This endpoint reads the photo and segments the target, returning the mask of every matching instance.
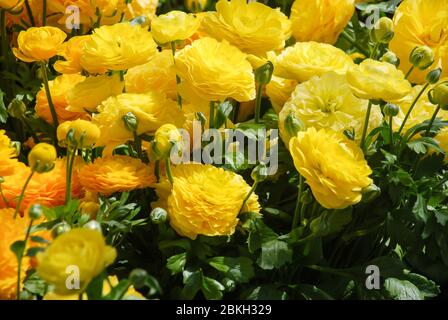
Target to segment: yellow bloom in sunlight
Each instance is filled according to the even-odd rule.
[[[67,36],[66,33],[58,28],[48,26],[44,27],[32,27],[19,33],[18,40],[18,48],[13,48],[13,52],[16,57],[24,62],[45,61],[56,55],[59,51],[63,42]]]
[[[129,23],[119,23],[109,26],[105,26],[95,29],[89,40],[85,42],[81,63],[84,69],[91,73],[100,73],[103,69],[112,70],[125,70],[148,62],[157,51],[157,47],[149,31],[138,25],[133,26]]]
[[[67,96],[68,92],[80,82],[84,81],[85,77],[78,74],[68,74],[56,77],[53,81],[49,81],[49,85],[51,96],[59,122],[63,122],[80,118],[85,118],[87,115],[84,109],[73,110],[73,111],[67,109],[68,105]],[[38,93],[37,92],[35,110],[38,116],[42,118],[49,123],[52,123],[52,117],[45,90],[43,86]]]
[[[156,17],[152,20],[151,25],[151,33],[156,41],[160,44],[164,44],[178,40],[183,40],[187,39],[193,35],[197,30],[199,26],[200,21],[193,14],[189,14],[181,11],[174,10],[162,15]]]
[[[8,176],[13,174],[17,163],[17,151],[11,146],[11,142],[8,136],[6,135],[4,130],[0,130],[0,177]]]
[[[37,253],[37,259],[38,263],[37,270],[42,279],[55,286],[55,293],[63,295],[69,295],[84,291],[92,279],[100,274],[105,268],[113,263],[117,254],[115,248],[107,245],[101,233],[97,231],[84,228],[73,229],[57,237],[45,251]],[[66,284],[67,276],[67,268],[77,266],[78,270],[80,289],[69,289]]]
[[[98,108],[99,113],[93,115],[93,123],[97,125],[101,131],[101,136],[96,145],[103,145],[112,144],[117,145],[133,139],[134,135],[125,125],[123,118],[129,112],[133,114],[138,120],[137,133],[139,135],[146,133],[154,133],[159,127],[165,123],[171,123],[180,128],[186,119],[174,100],[167,99],[163,93],[151,92],[145,94],[133,94],[127,93],[112,97],[103,102]]]
[[[444,150],[445,154],[445,162],[448,162],[448,127],[444,127],[437,135],[435,138],[442,150]]]
[[[66,122],[58,126],[57,131],[57,136],[59,143],[63,142],[66,144],[67,135],[71,130],[73,132],[72,137],[75,141],[78,148],[82,149],[91,147],[95,144],[98,139],[100,135],[100,131],[98,127],[94,124],[89,121],[78,119],[78,120]]]
[[[79,300],[79,294],[65,295],[60,295],[54,292],[47,292],[43,298],[43,300]],[[111,284],[114,288],[120,282],[116,276],[109,276],[103,283],[103,290],[102,295],[104,296],[110,293],[112,289]],[[134,286],[130,286],[121,299],[122,300],[143,300],[145,299],[143,295],[135,290]],[[83,300],[88,300],[88,297],[86,293],[83,293]]]
[[[148,63],[129,69],[125,76],[125,85],[127,93],[145,93],[151,91],[160,91],[165,93],[170,98],[177,99],[176,82],[176,74],[174,68],[174,63],[172,53],[170,50],[164,50],[157,53]]]
[[[61,50],[58,54],[64,57],[65,61],[61,60],[56,61],[54,65],[55,70],[60,73],[67,74],[74,74],[82,72],[81,59],[85,42],[89,40],[91,36],[85,36],[76,36],[72,38],[63,44]],[[105,72],[106,70],[102,71]]]
[[[372,184],[372,180],[369,177],[372,172],[365,159],[362,151],[356,143],[348,139],[344,134],[335,132],[331,130],[323,129],[318,131],[314,128],[309,128],[307,131],[299,132],[297,136],[291,139],[289,143],[289,148],[296,168],[305,179],[317,201],[324,207],[328,209],[342,209],[360,202],[362,197],[362,189]]]
[[[354,96],[344,76],[330,72],[320,77],[313,77],[308,81],[298,85],[292,94],[291,98],[285,104],[279,115],[279,123],[280,135],[287,146],[291,138],[285,129],[285,119],[292,113],[295,117],[303,122],[306,128],[313,127],[317,129],[329,129],[342,133],[345,129],[354,130],[356,139],[361,139],[363,126],[368,104],[368,100],[360,99]],[[373,107],[371,113],[369,128],[372,129],[379,126],[382,121],[382,116],[380,108]]]
[[[30,205],[37,203],[50,208],[63,205],[65,203],[66,183],[66,158],[56,160],[53,170],[49,172],[40,174],[34,174],[26,190],[24,198],[21,204],[20,212],[25,212]],[[2,185],[2,191],[8,203],[5,203],[3,197],[0,196],[0,208],[11,207],[15,208],[17,201],[22,189],[24,181],[27,179],[31,172],[30,168],[22,163],[17,163],[15,170],[13,175],[5,177],[5,181]],[[84,192],[79,182],[77,171],[80,165],[80,159],[76,159],[72,177],[72,199],[80,198]]]
[[[240,175],[210,165],[198,164],[183,164],[173,168],[173,177],[174,183],[170,192],[165,181],[155,186],[159,198],[158,204],[166,204],[171,226],[181,235],[194,239],[199,235],[214,236],[221,236],[232,235],[238,222],[238,215],[243,204],[243,200],[251,188]],[[252,194],[242,211],[260,212],[260,206],[256,195]]]
[[[192,45],[187,46],[183,49],[177,52],[176,57],[175,69],[182,80],[178,87],[179,91],[183,97],[191,102],[202,101],[221,101],[230,97],[238,101],[247,101],[255,98],[255,86],[254,77],[250,63],[246,59],[246,55],[237,48],[229,44],[225,41],[219,43],[216,39],[206,37],[195,41]]]
[[[404,74],[393,65],[386,62],[381,62],[370,59],[366,59],[362,63],[351,68],[347,73],[347,80],[355,95],[364,99],[381,99],[385,101],[390,101],[403,98],[411,89],[411,84],[405,79]]]
[[[216,5],[216,12],[207,12],[201,23],[201,31],[220,41],[224,39],[245,52],[262,55],[271,50],[281,50],[285,45],[285,41],[291,36],[291,24],[287,17],[281,12],[279,8],[275,9],[258,2],[252,2],[248,3],[244,0],[220,0]]]
[[[14,214],[14,209],[10,208],[8,209],[0,209],[0,231],[1,235],[0,240],[0,300],[12,300],[16,298],[16,289],[18,269],[18,262],[16,256],[10,249],[11,244],[19,240],[23,240],[29,223],[28,219],[19,217],[15,219],[13,218]],[[29,265],[29,258],[25,256],[21,268],[21,280],[25,279],[26,271]]]
[[[292,6],[290,18],[292,25],[292,32],[295,39],[300,42],[309,41],[313,41],[334,44],[343,30],[350,20],[355,10],[354,0],[295,0]]]
[[[313,76],[319,76],[329,71],[333,71],[339,74],[345,74],[354,64],[351,58],[343,51],[329,44],[313,42],[299,42],[294,45],[285,49],[274,61],[274,74],[285,79],[294,79],[300,82],[307,81]]]
[[[106,75],[86,77],[83,81],[78,83],[67,92],[66,97],[68,103],[67,110],[73,112],[85,112],[86,110],[90,112],[95,112],[100,103],[112,96],[115,96],[122,93],[124,87],[124,83],[120,79],[119,75],[116,74],[111,76]]]
[[[102,158],[98,158],[91,164],[86,165],[81,168],[79,176],[82,186],[88,191],[108,196],[116,192],[133,191],[131,190],[146,188],[155,183],[157,178],[154,175],[154,169],[144,163],[139,159],[126,156],[115,155]]]
[[[120,10],[124,12],[125,16],[124,16],[127,20],[131,20],[137,17],[144,17],[148,21],[143,24],[146,25],[155,17],[159,1],[157,0],[133,0],[127,4],[125,2],[121,2]]]
[[[442,77],[448,76],[448,0],[404,0],[397,9],[394,16],[394,27],[395,35],[390,44],[390,48],[401,60],[399,67],[406,74],[411,67],[409,60],[410,54],[415,47],[425,45],[434,50],[435,61],[429,70],[433,69],[439,66],[442,68]],[[415,69],[409,77],[410,81],[416,83],[424,83],[428,70],[424,71]]]
[[[279,113],[288,99],[289,99],[292,93],[298,84],[296,80],[286,79],[281,78],[273,75],[271,80],[266,86],[266,94],[269,98],[275,111]]]

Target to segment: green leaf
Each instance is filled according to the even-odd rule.
[[[194,298],[199,290],[202,288],[202,271],[200,270],[193,271],[193,272],[189,270],[184,270],[183,273],[183,279],[184,287],[181,294],[184,300],[185,299],[190,300]]]
[[[231,103],[227,101],[220,103],[217,108],[217,111],[215,121],[215,128],[219,128],[224,124],[231,113],[233,109],[233,107]]]
[[[334,298],[329,295],[329,294],[315,286],[307,284],[300,284],[293,287],[297,290],[298,290],[301,295],[307,300],[334,300]]]
[[[413,151],[418,154],[425,154],[427,150],[424,143],[417,141],[412,141],[407,144],[409,148]]]
[[[418,194],[417,197],[417,199],[412,210],[417,219],[426,223],[428,219],[427,206],[426,200],[422,194]]]
[[[128,290],[131,284],[127,279],[123,279],[113,288],[109,294],[104,297],[105,300],[121,300]]]
[[[186,263],[187,254],[186,255],[186,252],[172,256],[171,257],[167,259],[167,268],[171,271],[171,275],[174,275],[179,273],[183,271]]]
[[[31,236],[30,238],[32,242],[36,243],[47,244],[50,242],[48,240],[43,238],[39,236]]]
[[[209,260],[209,264],[214,268],[223,273],[230,279],[240,283],[247,283],[254,275],[254,271],[252,263],[252,260],[246,257],[233,258],[229,257],[215,257]]]
[[[253,253],[257,250],[261,248],[262,244],[278,238],[278,236],[272,229],[265,225],[261,219],[256,219],[251,221],[250,222],[250,230],[248,240],[248,246],[249,252]]]
[[[41,247],[31,247],[33,248],[29,248],[26,253],[26,256],[31,257],[37,256],[36,255],[37,253],[45,251],[45,249]]]
[[[225,287],[219,282],[214,279],[204,276],[203,275],[202,283],[202,287],[201,289],[206,299],[211,300],[215,300],[222,299],[223,295],[222,291],[224,291]]]
[[[329,210],[325,211],[317,218],[311,221],[310,228],[314,235],[322,237],[334,233],[336,233],[342,230],[342,228],[350,222],[352,218],[352,209],[350,208],[340,210]]]
[[[278,290],[275,286],[271,285],[262,285],[257,287],[256,287],[249,292],[245,298],[245,299],[250,300],[285,300],[287,297],[285,292],[283,291]]]
[[[257,261],[258,265],[263,269],[267,270],[271,270],[275,268],[278,268],[288,263],[292,263],[292,251],[286,242],[275,239],[262,244],[261,255]]]
[[[24,290],[36,295],[44,296],[46,292],[47,288],[47,285],[45,281],[39,277],[37,273],[36,272],[34,273],[28,277],[24,283]]]
[[[4,102],[4,93],[0,88],[0,123],[6,123],[8,118],[8,114],[7,109]]]
[[[17,240],[19,241],[15,241],[12,245],[11,243],[10,249],[16,256],[19,259],[23,256],[25,248],[25,242],[22,240]]]
[[[393,299],[398,300],[423,300],[424,296],[416,286],[411,282],[407,280],[402,280],[395,278],[387,278],[384,284],[384,288]]]
[[[435,297],[440,294],[440,290],[439,288],[434,281],[430,280],[420,274],[410,273],[405,276],[405,277],[408,281],[412,282],[415,286],[417,286],[419,290],[423,295],[426,298],[431,298]]]
[[[91,300],[98,300],[102,299],[103,289],[103,285],[106,275],[104,272],[98,276],[93,279],[89,284],[86,290],[87,295],[90,301]]]

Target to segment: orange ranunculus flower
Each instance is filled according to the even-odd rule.
[[[10,146],[11,141],[7,135],[6,135],[4,130],[0,130],[0,177],[9,176],[13,173],[17,164],[17,159],[15,159],[16,155],[16,150]]]
[[[60,73],[67,74],[73,74],[80,73],[83,69],[81,65],[81,58],[83,50],[84,44],[91,37],[87,36],[77,36],[72,38],[63,44],[59,54],[60,55],[65,58],[65,61],[61,60],[56,61],[54,65],[55,70]]]
[[[68,102],[66,97],[67,93],[79,83],[83,81],[85,77],[78,74],[65,74],[55,78],[54,80],[49,82],[51,97],[60,123],[63,122],[73,120],[80,118],[87,118],[87,113],[83,112],[74,112],[67,110]],[[35,110],[38,115],[49,123],[52,123],[52,117],[45,90],[43,87],[36,95],[36,103]]]

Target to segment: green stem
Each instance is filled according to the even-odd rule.
[[[46,26],[46,20],[47,4],[47,0],[43,0],[43,11],[42,22],[42,26]]]
[[[21,193],[19,197],[18,202],[16,206],[14,215],[14,219],[16,219],[16,217],[20,209],[20,207],[24,197],[25,191],[35,172],[34,168],[28,177],[21,191]]]
[[[8,69],[8,58],[7,60],[8,55],[7,54],[9,46],[8,47],[8,42],[6,28],[6,10],[0,9],[0,16],[1,46],[1,51],[2,55],[4,58],[3,65],[3,69],[6,70]]]
[[[345,272],[329,268],[319,266],[315,265],[307,265],[306,267],[310,269],[311,269],[322,272],[340,276],[345,277],[352,277],[352,275]]]
[[[258,184],[258,182],[254,182],[254,183],[248,193],[244,199],[242,203],[241,210],[240,208],[239,213],[241,213],[244,208],[244,207],[252,194],[254,193]]]
[[[165,158],[166,172],[167,176],[171,184],[172,186],[174,182],[174,180],[173,179],[171,167],[171,163],[169,158],[167,158],[166,160]]]
[[[389,116],[389,122],[390,138],[390,149],[391,153],[393,153],[394,145],[393,127],[393,116],[391,116],[393,115]]]
[[[67,204],[71,201],[71,197],[72,193],[71,192],[72,186],[71,179],[72,181],[73,167],[74,161],[76,157],[76,153],[77,149],[75,146],[75,149],[71,150],[70,146],[67,152],[67,157],[66,162],[67,160],[66,169],[66,199],[65,204]]]
[[[138,158],[141,159],[143,158],[142,147],[141,139],[135,131],[133,133],[134,137],[135,147],[137,151]]]
[[[33,220],[32,218],[27,229],[25,237],[23,246],[23,250],[18,256],[18,264],[17,279],[17,283],[16,290],[17,294],[16,299],[19,300],[20,300],[20,291],[21,275],[21,271],[22,263],[24,252],[26,249],[27,242],[30,235],[30,232],[33,224]]]
[[[214,124],[215,104],[212,100],[210,103],[210,107],[209,122],[209,129],[214,128]]]
[[[426,131],[425,134],[426,136],[429,135],[430,131],[435,120],[437,115],[439,112],[441,108],[441,107],[442,106],[438,105],[430,121]]]
[[[404,119],[398,131],[398,134],[401,134],[402,131],[411,113],[416,105],[416,104],[426,89],[428,88],[429,84],[426,84],[419,93],[414,100],[411,105],[407,113],[406,114]]]
[[[412,66],[406,74],[405,79],[409,79],[408,78],[411,74],[415,68],[415,66]]]
[[[57,144],[57,138],[56,131],[59,124],[56,111],[53,102],[49,86],[48,75],[47,71],[46,64],[45,62],[41,62],[41,67],[43,78],[44,85],[47,98],[52,118],[53,124],[53,144],[58,151],[59,147]]]
[[[35,22],[32,12],[30,5],[28,0],[25,0],[25,5],[28,17],[29,17],[31,25],[34,26],[35,26]]]
[[[156,160],[155,163],[155,167],[154,172],[157,182],[157,184],[160,180],[160,160]]]
[[[171,48],[173,57],[174,65],[175,63],[175,57],[176,49],[176,45],[174,41],[171,42]],[[182,99],[179,93],[177,93],[177,101],[180,108],[181,110],[182,108]],[[180,84],[181,80],[180,78],[176,73],[176,83],[179,84]]]
[[[370,59],[374,59],[378,50],[380,46],[380,44],[381,43],[377,42],[374,47],[370,55]]]
[[[9,208],[9,205],[8,200],[4,194],[2,189],[1,182],[0,184],[0,194],[5,204],[6,208]]]
[[[262,92],[263,84],[259,83],[261,84],[258,84],[256,95],[255,114],[255,122],[257,125],[260,121],[261,105]]]
[[[361,149],[364,149],[365,139],[366,137],[369,124],[371,110],[372,108],[372,101],[369,100],[368,106],[364,123],[363,129],[360,146],[361,146]]]
[[[302,216],[302,210],[303,206],[301,206],[301,198],[304,188],[304,180],[302,176],[300,175],[299,179],[298,192],[296,206],[295,208],[293,220],[291,230],[294,230],[298,225],[300,219],[302,222],[303,217]]]
[[[344,30],[341,34],[341,36],[356,48],[358,49],[360,53],[362,53],[365,57],[369,56],[369,54],[367,50],[360,45]]]

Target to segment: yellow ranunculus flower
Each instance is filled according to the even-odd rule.
[[[0,0],[0,8],[3,9],[15,12],[15,11],[19,11],[22,6],[24,2],[24,0]]]
[[[87,190],[91,192],[108,196],[116,192],[125,192],[148,187],[156,182],[156,178],[154,175],[154,169],[144,163],[139,159],[134,158],[127,156],[116,155],[114,156],[107,156],[102,158],[98,158],[91,164],[86,165],[82,167],[79,173],[80,184]]]
[[[437,135],[435,138],[435,139],[439,144],[440,147],[444,150],[445,154],[445,161],[448,162],[448,127],[444,127]]]
[[[290,97],[292,93],[298,84],[296,80],[286,79],[281,78],[276,76],[272,76],[271,80],[266,86],[266,94],[269,98],[275,111],[278,113],[282,110],[283,106]]]
[[[162,15],[156,17],[152,20],[151,25],[151,32],[154,38],[159,44],[163,44],[171,42],[178,40],[184,40],[189,38],[196,32],[199,27],[200,21],[192,14],[188,14],[184,12],[175,10]]]
[[[176,78],[176,74],[174,68],[174,63],[172,54],[170,50],[164,50],[157,53],[148,63],[129,69],[125,76],[125,85],[127,93],[145,93],[151,91],[160,91],[165,93],[170,98],[177,99]]]
[[[60,73],[67,74],[76,74],[82,71],[81,61],[81,57],[83,52],[84,43],[90,39],[90,36],[77,36],[72,38],[63,44],[61,50],[58,54],[64,57],[66,61],[60,60],[56,61],[54,65],[55,70]]]
[[[132,25],[129,23],[119,23],[109,26],[105,26],[95,29],[89,40],[85,42],[81,63],[84,69],[91,73],[100,73],[103,69],[112,70],[125,70],[148,62],[154,55],[157,51],[157,46],[150,33],[145,28],[138,25]]]
[[[175,143],[181,143],[183,138],[179,131],[177,127],[171,124],[165,124],[156,130],[154,138],[152,145],[152,152],[158,159],[162,160],[167,158],[170,156],[170,152]]]
[[[30,168],[35,171],[39,173],[44,173],[52,170],[55,164],[57,158],[57,154],[55,149],[52,145],[45,143],[40,143],[33,147],[33,148],[28,155],[28,160]]]
[[[111,76],[105,75],[88,77],[83,81],[75,85],[72,89],[67,92],[66,97],[68,104],[67,110],[73,112],[85,112],[85,110],[92,112],[96,111],[99,104],[108,98],[122,93],[124,87],[124,83],[120,79],[119,75],[116,74]]]
[[[180,235],[195,239],[198,235],[215,236],[221,236],[232,235],[238,222],[238,215],[243,204],[243,200],[251,188],[240,175],[211,165],[193,164],[182,164],[173,168],[173,178],[174,182],[170,192],[170,187],[166,185],[166,181],[156,185],[156,190],[159,197],[158,204],[167,209],[171,225]],[[256,195],[252,193],[243,211],[259,212],[260,206]]]
[[[92,279],[99,275],[106,267],[113,263],[116,257],[116,249],[107,245],[101,233],[97,231],[85,228],[77,228],[69,231],[57,237],[45,251],[37,254],[37,260],[38,262],[37,271],[42,279],[55,286],[55,293],[63,295],[69,295],[84,291]],[[74,289],[67,288],[66,282],[69,275],[67,271],[75,273],[75,267],[79,271],[75,275],[79,275],[79,289],[73,288]]]
[[[88,148],[95,144],[98,139],[100,135],[100,131],[98,127],[94,124],[89,121],[78,119],[74,121],[68,121],[60,125],[57,129],[57,138],[59,142],[65,143],[68,134],[70,130],[73,130],[73,138],[76,142],[78,148]]]
[[[18,40],[18,48],[13,48],[14,55],[19,59],[25,62],[45,61],[56,55],[59,51],[63,42],[67,36],[66,33],[58,28],[48,26],[44,27],[32,27],[19,33]]]
[[[315,128],[309,128],[307,131],[299,132],[296,137],[292,138],[289,143],[289,148],[296,168],[305,179],[317,201],[324,207],[328,209],[342,209],[360,202],[362,197],[362,189],[372,184],[372,180],[368,177],[372,172],[365,159],[362,151],[356,143],[348,139],[344,134],[321,128],[318,132]]]
[[[309,41],[313,41],[334,44],[343,30],[350,20],[354,12],[355,8],[353,0],[295,0],[292,6],[290,18],[292,25],[292,33],[295,39],[300,42]]]
[[[252,2],[248,3],[244,0],[220,0],[216,5],[216,12],[207,12],[201,23],[201,31],[218,40],[226,40],[243,51],[249,53],[264,55],[267,51],[274,50],[281,50],[285,45],[285,41],[291,36],[291,24],[287,17],[281,12],[279,8],[275,9],[269,7],[259,2]]]
[[[8,136],[6,135],[4,130],[0,130],[0,177],[3,177],[11,175],[14,173],[14,170],[17,163],[17,159],[15,159],[17,155],[15,149],[11,147],[11,142]]]
[[[397,9],[394,17],[395,35],[390,44],[390,49],[400,58],[401,62],[399,66],[402,71],[407,73],[411,66],[409,61],[409,57],[414,48],[418,46],[425,45],[433,49],[435,58],[435,61],[429,70],[433,69],[439,66],[442,68],[442,77],[448,76],[448,0],[404,0]],[[425,82],[425,77],[428,71],[423,71],[415,69],[409,77],[409,81],[421,84]]]
[[[166,98],[164,93],[150,92],[145,94],[133,94],[127,93],[112,97],[103,102],[98,108],[99,113],[93,115],[93,122],[101,129],[101,136],[96,145],[106,145],[110,144],[115,145],[134,139],[133,133],[127,129],[123,120],[123,116],[130,112],[137,118],[138,124],[136,131],[138,135],[145,133],[154,133],[159,127],[165,123],[171,123],[181,128],[185,120],[184,115],[177,105],[175,101]]]
[[[84,109],[72,110],[67,110],[68,105],[67,96],[70,90],[74,88],[79,83],[85,80],[84,76],[77,74],[64,74],[57,77],[48,83],[50,90],[52,100],[59,122],[61,123],[65,121],[74,120],[81,117],[85,117],[87,115]],[[49,123],[52,123],[52,117],[47,97],[43,84],[41,90],[37,93],[35,109],[37,115]]]
[[[344,76],[329,72],[320,77],[313,77],[308,81],[298,85],[292,94],[291,98],[285,104],[279,115],[279,123],[280,135],[287,146],[291,138],[285,129],[285,119],[292,113],[295,117],[303,122],[306,128],[313,127],[317,129],[329,129],[341,133],[345,130],[354,130],[356,139],[361,139],[363,126],[368,104],[368,100],[360,99],[354,96]],[[380,125],[382,121],[381,109],[376,107],[372,109],[369,125],[369,128],[372,129]]]
[[[145,26],[149,24],[149,23],[155,16],[159,1],[157,0],[132,0],[129,4],[122,0],[121,4],[120,9],[124,12],[126,20],[131,20],[137,17],[144,17],[148,21],[144,23]]]
[[[246,55],[237,48],[224,41],[220,42],[212,38],[207,37],[194,41],[192,44],[177,52],[176,57],[175,69],[182,80],[178,88],[182,96],[191,102],[202,101],[206,100],[211,101],[221,101],[230,97],[238,101],[247,101],[255,99],[255,86],[254,77],[250,63],[246,59]]]
[[[306,81],[315,76],[319,76],[329,71],[333,71],[339,74],[345,74],[349,68],[354,65],[352,60],[344,51],[329,44],[313,42],[300,42],[292,46],[287,48],[279,55],[274,59],[274,75],[287,79],[294,79],[300,82]]]
[[[400,99],[407,95],[412,88],[410,83],[406,80],[402,71],[396,69],[395,65],[385,62],[381,62],[371,59],[365,59],[362,63],[351,68],[347,73],[347,80],[355,95],[364,99],[374,99],[378,100],[391,101]]]

